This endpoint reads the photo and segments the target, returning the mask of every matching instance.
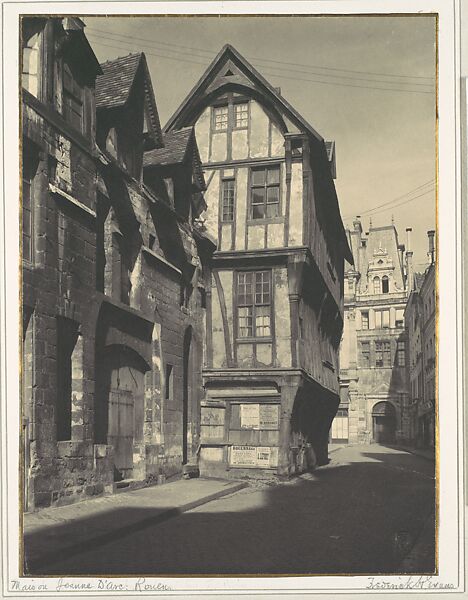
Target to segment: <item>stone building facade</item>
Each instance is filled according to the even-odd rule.
[[[280,94],[230,45],[224,47],[165,127],[166,135],[176,135],[188,127],[194,127],[205,174],[207,210],[200,215],[205,229],[217,242],[218,249],[213,256],[207,292],[205,359],[203,375],[206,396],[201,405],[200,470],[204,474],[236,477],[290,475],[327,461],[328,432],[339,403],[338,350],[343,324],[343,260],[353,261],[341,219],[334,184],[334,143],[327,143]]]
[[[428,234],[429,242],[429,264],[424,273],[416,273],[413,285],[405,312],[405,320],[408,334],[409,348],[408,364],[409,374],[411,417],[411,441],[416,447],[429,448],[435,446],[436,423],[436,277],[435,249],[434,240],[435,232],[431,230]]]
[[[353,443],[385,443],[408,441],[411,435],[410,428],[409,395],[407,367],[408,347],[404,313],[413,278],[412,253],[410,246],[411,229],[407,228],[407,246],[400,245],[394,225],[371,228],[364,236],[359,216],[347,234],[354,257],[354,266],[348,265],[345,274],[345,322],[340,354],[340,371],[341,403],[331,431],[332,440]]]
[[[78,18],[30,18],[22,20],[22,153],[22,211],[23,407],[24,509],[29,510],[68,503],[124,486],[141,485],[179,473],[198,448],[200,397],[202,393],[201,372],[209,257],[215,246],[194,222],[203,208],[205,183],[194,136],[187,141],[183,160],[177,163],[176,172],[170,176],[157,151],[178,152],[179,142],[161,133],[153,90],[144,54],[135,54],[99,66]]]

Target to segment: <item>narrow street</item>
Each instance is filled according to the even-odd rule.
[[[55,575],[66,574],[109,575],[113,574],[146,575],[179,574],[292,574],[405,572],[401,562],[410,551],[431,515],[434,505],[434,462],[390,447],[372,445],[344,447],[330,453],[330,463],[312,473],[282,484],[258,483],[153,526],[122,536],[117,536],[111,541],[47,566],[41,572]],[[426,550],[425,564],[414,567],[427,572],[434,571],[433,552]]]

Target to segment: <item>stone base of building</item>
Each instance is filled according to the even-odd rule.
[[[201,440],[198,462],[201,476],[255,479],[284,479],[312,470],[319,465],[328,463],[328,433],[339,402],[338,395],[327,390],[298,370],[284,371],[271,371],[257,372],[214,372],[205,373],[207,396],[201,407]]]
[[[131,478],[120,481],[115,476],[113,448],[104,444],[96,444],[81,442],[64,441],[57,443],[57,455],[47,461],[41,458],[40,467],[32,465],[25,487],[24,509],[29,512],[49,507],[57,507],[72,504],[94,497],[115,493],[123,489],[128,490],[164,483],[173,476],[183,474],[182,456],[165,458],[160,446],[156,445],[143,445],[135,450],[136,465]]]

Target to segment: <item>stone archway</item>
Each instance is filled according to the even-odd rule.
[[[375,404],[372,410],[373,436],[373,441],[382,444],[395,442],[396,422],[396,414],[395,407],[389,401],[382,401]]]

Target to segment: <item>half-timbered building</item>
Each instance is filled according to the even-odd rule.
[[[342,223],[334,183],[334,143],[328,143],[232,46],[224,47],[164,128],[167,136],[180,136],[186,127],[194,128],[206,181],[206,210],[200,216],[201,225],[218,242],[206,291],[206,333],[203,377],[206,393],[201,409],[200,464],[202,473],[241,476],[255,473],[289,475],[327,461],[327,443],[330,426],[339,404],[338,351],[343,325],[343,274],[345,258],[353,262]]]

